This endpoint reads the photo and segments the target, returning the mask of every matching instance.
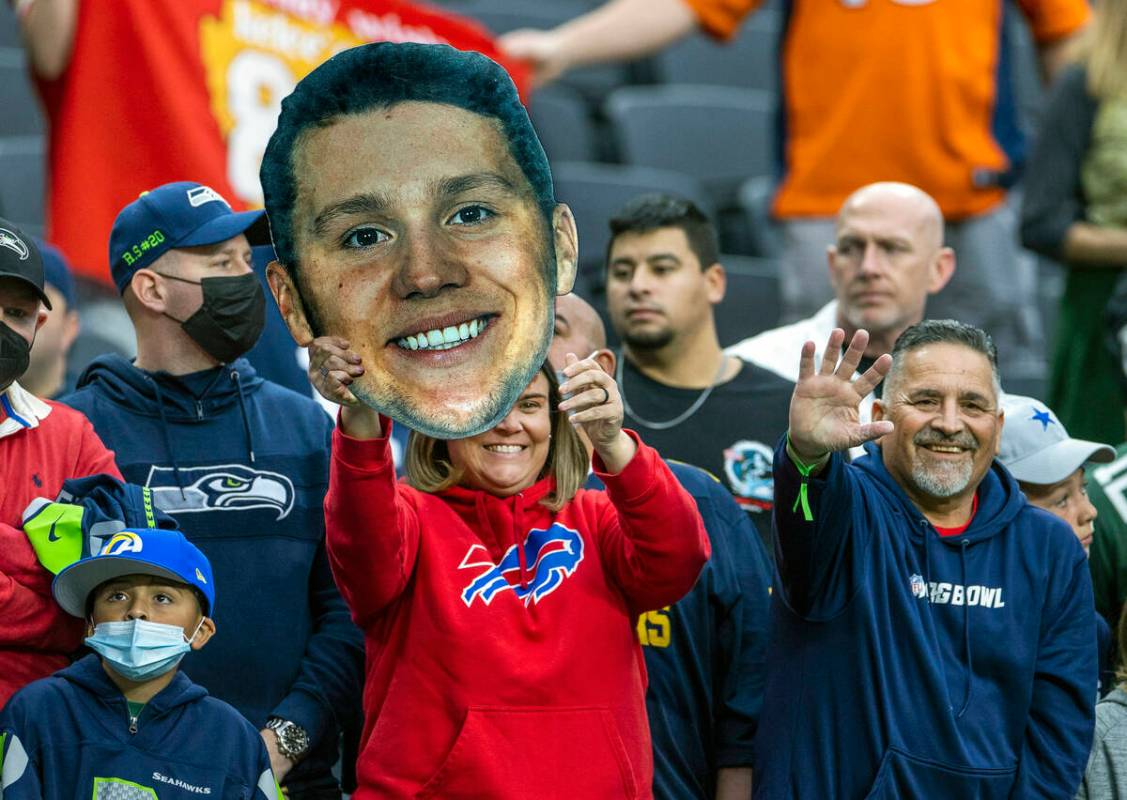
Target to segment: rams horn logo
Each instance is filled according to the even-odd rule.
[[[11,230],[0,227],[0,247],[5,247],[11,250],[17,254],[20,260],[27,260],[29,256],[29,250],[27,244]]]
[[[219,511],[239,511],[253,509],[268,509],[276,512],[278,521],[289,515],[294,503],[295,493],[292,481],[283,474],[252,469],[242,465],[231,464],[180,469],[180,477],[184,489],[178,484],[173,468],[152,466],[146,484],[152,491],[154,505],[162,510],[174,514]]]
[[[583,558],[583,541],[577,531],[555,522],[550,528],[530,530],[523,546],[527,574],[531,576],[526,587],[520,584],[520,563],[517,545],[512,545],[498,563],[494,563],[484,545],[474,544],[467,552],[458,569],[485,568],[462,590],[461,597],[468,608],[479,596],[487,606],[500,591],[511,590],[526,606],[531,602],[538,602],[559,588],[564,579],[572,575]]]
[[[99,555],[102,556],[115,556],[130,552],[135,553],[140,553],[143,548],[143,541],[137,534],[126,531],[122,531],[112,536],[103,548]]]

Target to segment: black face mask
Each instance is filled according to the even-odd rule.
[[[257,275],[252,272],[232,277],[210,277],[194,281],[160,273],[164,277],[202,287],[203,301],[199,309],[185,321],[177,320],[187,335],[206,352],[221,363],[230,363],[251,349],[258,340],[265,326],[265,297]]]
[[[0,321],[0,390],[5,388],[25,373],[29,366],[30,354],[30,346],[26,340],[6,324]]]

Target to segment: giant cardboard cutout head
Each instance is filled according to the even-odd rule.
[[[575,225],[568,207],[555,203],[548,162],[509,77],[500,66],[481,55],[434,45],[375,43],[342,52],[308,75],[283,102],[279,123],[264,155],[261,176],[278,261],[269,268],[271,288],[292,334],[302,346],[320,334],[344,337],[361,357],[366,371],[350,387],[360,400],[423,434],[445,439],[475,435],[498,424],[543,363],[552,336],[554,295],[571,290],[577,257]]]

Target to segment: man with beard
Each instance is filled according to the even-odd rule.
[[[267,223],[262,211],[236,213],[210,186],[176,181],[146,192],[119,212],[110,236],[110,268],[137,335],[137,357],[132,363],[117,354],[96,359],[79,378],[78,389],[63,401],[88,415],[97,432],[114,447],[127,480],[150,488],[155,506],[173,515],[186,536],[204,552],[228,598],[218,614],[229,635],[220,634],[184,668],[189,677],[232,706],[262,732],[275,774],[293,800],[338,799],[342,790],[331,771],[339,756],[340,729],[359,714],[362,640],[334,583],[326,555],[323,503],[328,481],[331,420],[313,400],[260,378],[242,355],[255,344],[264,326],[265,292],[251,266],[251,244],[263,244]]]
[[[556,204],[547,160],[511,80],[500,65],[481,55],[433,45],[379,43],[360,46],[338,54],[309,74],[282,104],[282,112],[263,159],[261,177],[278,261],[269,268],[270,286],[294,339],[303,347],[322,334],[343,338],[365,367],[354,366],[350,388],[359,400],[414,430],[439,439],[461,438],[487,431],[502,419],[542,365],[552,337],[553,296],[571,290],[577,255],[575,223],[566,205]]]
[[[637,197],[610,220],[606,295],[610,321],[624,344],[616,377],[624,402],[627,426],[638,429],[663,456],[705,468],[725,482],[737,501],[752,513],[763,538],[769,537],[769,512],[773,499],[770,446],[786,429],[791,382],[763,368],[724,354],[718,342],[713,307],[724,299],[726,281],[713,224],[693,203],[674,196],[655,194]]]
[[[106,449],[85,417],[67,407],[35,397],[17,382],[29,367],[31,347],[53,304],[46,290],[41,253],[33,240],[7,221],[0,218],[0,488],[0,636],[0,708],[17,689],[69,665],[68,655],[82,643],[82,622],[69,617],[53,600],[50,589],[53,575],[42,566],[21,526],[22,513],[35,498],[56,498],[65,480],[104,472],[120,478],[112,452]]]
[[[773,637],[757,747],[756,798],[826,797],[847,800],[917,797],[1044,798],[1073,797],[1085,767],[1093,731],[1097,673],[1092,592],[1084,551],[1067,523],[1027,502],[1010,472],[995,462],[1003,424],[994,344],[980,329],[943,319],[919,323],[903,332],[892,351],[855,378],[869,336],[862,329],[839,362],[845,332],[835,329],[816,368],[814,341],[803,344],[788,433],[775,450],[777,561],[781,583],[773,607]],[[861,423],[857,406],[886,374],[886,389],[873,408],[873,422]],[[866,442],[867,455],[847,464],[843,451]]]

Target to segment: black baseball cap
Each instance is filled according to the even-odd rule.
[[[41,253],[32,238],[22,233],[19,228],[6,219],[0,218],[0,278],[14,278],[22,281],[31,286],[47,308],[51,309],[50,300],[44,290],[44,269]]]

